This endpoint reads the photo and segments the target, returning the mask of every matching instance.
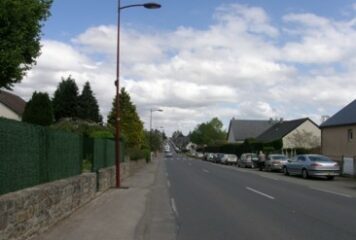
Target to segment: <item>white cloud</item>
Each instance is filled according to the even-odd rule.
[[[310,115],[316,121],[319,115],[332,114],[331,109],[345,105],[355,97],[356,57],[356,38],[355,19],[337,21],[309,13],[299,14],[289,14],[283,17],[284,22],[278,28],[272,24],[268,15],[262,8],[236,4],[218,7],[214,15],[215,23],[204,30],[184,27],[178,27],[175,31],[158,32],[139,32],[134,29],[122,28],[121,49],[121,82],[128,90],[146,126],[149,127],[149,108],[158,107],[163,109],[164,113],[154,113],[154,127],[158,128],[163,126],[169,134],[179,128],[186,133],[201,122],[207,121],[216,116],[222,119],[226,127],[231,117],[267,119],[271,117],[297,118]],[[42,52],[37,65],[29,73],[22,83],[16,86],[15,91],[28,99],[34,90],[45,91],[53,93],[62,76],[72,75],[81,87],[86,80],[90,82],[98,99],[104,116],[109,112],[115,91],[114,87],[116,44],[116,26],[100,26],[89,28],[73,39],[71,43],[63,43],[51,40],[44,40]]]

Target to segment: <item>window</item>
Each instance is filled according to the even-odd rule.
[[[347,133],[348,141],[352,141],[353,139],[353,129],[348,129]]]
[[[306,160],[304,156],[300,156],[299,158],[298,156],[298,161],[303,161],[304,162]]]

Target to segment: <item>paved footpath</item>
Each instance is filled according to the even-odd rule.
[[[170,205],[169,196],[166,183],[165,166],[161,155],[143,169],[133,176],[123,181],[122,185],[129,189],[113,189],[106,192],[74,213],[68,218],[65,219],[51,228],[46,232],[34,238],[33,240],[131,240],[174,240],[176,233],[176,227],[174,215]]]

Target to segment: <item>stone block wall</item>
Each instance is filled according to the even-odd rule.
[[[6,194],[0,197],[0,240],[27,239],[32,236],[47,229],[49,227],[70,214],[75,210],[93,199],[96,193],[96,173],[86,173],[81,175],[37,186],[12,193]]]
[[[51,226],[72,213],[77,209],[93,199],[97,196],[97,192],[103,192],[115,186],[116,182],[116,169],[114,165],[113,167],[101,169],[97,173],[84,173],[78,176],[52,182],[40,185],[0,196],[0,240],[23,240],[28,239],[33,236],[46,230]],[[128,161],[120,164],[121,178],[123,180],[133,175],[146,165],[145,159],[136,161]]]
[[[98,170],[98,190],[99,192],[103,192],[111,188],[115,187],[116,183],[116,170],[115,166],[107,168]],[[123,180],[133,175],[146,165],[146,161],[144,159],[142,160],[134,161],[130,161],[124,162],[120,164],[120,176],[121,180]]]
[[[113,187],[115,187],[116,181],[116,167],[114,166],[112,167],[101,169],[98,171],[98,190],[99,192],[103,192]]]
[[[146,165],[146,161],[145,159],[141,159],[136,161],[131,161],[129,162],[130,166],[130,172],[129,174],[130,176],[136,174],[140,169]]]

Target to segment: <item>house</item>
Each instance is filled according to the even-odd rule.
[[[257,141],[268,143],[281,139],[283,143],[283,149],[288,149],[305,148],[309,149],[319,147],[320,145],[320,140],[321,132],[317,124],[308,118],[299,119],[287,121],[282,120],[274,124],[274,125],[257,137]]]
[[[0,90],[0,117],[2,117],[16,120],[21,121],[22,117],[26,104],[26,102],[21,98],[17,96],[12,93],[2,90]]]
[[[228,143],[242,143],[247,139],[256,138],[261,134],[271,127],[275,123],[271,120],[241,120],[235,119],[233,118],[230,122],[229,126],[227,139]]]
[[[351,158],[356,158],[356,141],[355,137],[356,133],[356,100],[355,100],[349,104],[327,120],[320,125],[321,131],[321,143],[322,153],[326,155],[335,160],[340,160],[344,157]]]

